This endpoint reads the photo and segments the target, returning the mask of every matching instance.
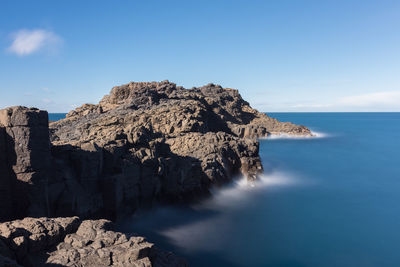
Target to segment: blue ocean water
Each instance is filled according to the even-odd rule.
[[[213,198],[195,206],[163,207],[150,212],[136,215],[120,225],[121,230],[145,235],[159,246],[186,258],[192,266],[285,266],[290,267],[323,266],[400,266],[400,160],[400,113],[270,113],[277,119],[305,125],[315,131],[323,134],[321,138],[303,139],[273,139],[260,141],[260,152],[266,172],[260,182],[253,187],[240,180],[225,188],[215,190]]]
[[[49,115],[49,121],[57,121],[65,118],[67,113],[51,113],[47,114]]]
[[[268,114],[282,121],[289,121],[307,126],[320,134],[320,138],[296,139],[280,139],[260,140],[260,152],[265,169],[265,173],[260,182],[253,186],[240,179],[225,188],[215,189],[212,198],[194,206],[162,207],[133,216],[119,225],[120,231],[133,232],[143,235],[163,249],[169,250],[187,259],[191,266],[284,266],[288,267],[339,266],[400,266],[400,155],[400,113],[272,113]]]

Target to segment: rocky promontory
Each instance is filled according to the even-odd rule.
[[[243,175],[253,181],[263,170],[259,155],[258,138],[276,134],[311,136],[310,130],[303,126],[280,122],[250,107],[249,103],[243,100],[237,90],[210,84],[198,88],[186,89],[168,81],[131,83],[116,87],[97,104],[86,104],[70,112],[65,119],[49,124],[47,112],[25,107],[13,107],[0,110],[0,221],[5,221],[0,226],[0,260],[27,265],[41,261],[32,258],[25,262],[27,255],[41,255],[42,264],[58,264],[52,266],[119,266],[184,265],[183,261],[159,251],[140,237],[110,231],[111,222],[102,219],[114,220],[134,212],[141,207],[148,207],[158,203],[174,203],[193,201],[208,195],[210,187],[231,181],[236,176]],[[74,226],[66,227],[65,220]]]

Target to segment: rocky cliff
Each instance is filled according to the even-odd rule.
[[[0,212],[0,218],[7,219],[15,217],[23,217],[29,214],[37,216],[43,216],[48,215],[47,196],[47,188],[48,180],[51,170],[51,159],[47,112],[34,109],[30,109],[22,107],[14,107],[0,110],[0,156],[1,160],[0,167],[0,178],[2,205],[6,206]]]
[[[257,138],[267,137],[271,134],[285,134],[311,136],[311,132],[305,127],[277,121],[253,109],[241,97],[238,91],[211,84],[199,88],[185,89],[167,81],[159,82],[133,83],[115,87],[97,104],[86,104],[68,113],[67,119],[48,124],[47,112],[31,108],[17,107],[8,108],[0,111],[0,221],[19,219],[26,217],[65,217],[78,216],[84,219],[106,218],[113,219],[132,213],[139,208],[161,202],[166,203],[192,201],[207,195],[211,186],[226,183],[237,175],[243,175],[254,181],[262,171]],[[63,240],[50,255],[48,262],[66,266],[103,266],[93,258],[100,257],[102,262],[116,266],[123,266],[131,256],[119,253],[134,244],[147,248],[151,246],[136,239],[131,241],[126,235],[120,243],[121,234],[108,232],[107,223],[100,221],[91,221],[80,224],[85,230],[58,230],[57,242],[53,243],[52,230],[60,229],[58,220],[42,218],[38,219],[27,219],[33,226],[22,221],[7,222],[8,226],[0,225],[0,239],[6,252],[0,255],[14,255],[5,260],[17,259],[18,263],[26,264],[22,260],[31,249],[30,236],[35,240],[42,236],[46,241],[39,241],[40,251],[47,250]],[[136,253],[133,261],[146,266],[156,262],[154,256],[141,256],[143,252]],[[16,234],[4,234],[2,227],[19,229]],[[95,252],[92,246],[94,244],[105,251]],[[86,228],[94,231],[89,237],[85,234]],[[105,238],[112,240],[104,243]]]
[[[312,135],[307,128],[289,123],[281,123],[251,108],[247,102],[243,100],[237,90],[224,88],[211,84],[199,88],[185,89],[167,81],[157,82],[131,83],[116,87],[96,105],[86,104],[68,113],[67,118],[50,124],[53,158],[57,173],[49,184],[51,211],[56,216],[72,215],[99,216],[112,218],[120,214],[128,213],[140,206],[150,204],[155,201],[169,202],[190,200],[207,194],[211,184],[221,184],[231,180],[236,175],[244,175],[253,180],[262,170],[256,138],[266,137],[270,134],[282,133],[298,135]]]

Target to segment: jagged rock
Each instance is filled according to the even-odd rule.
[[[0,266],[21,266],[16,263],[26,266],[77,266],[84,267],[121,266],[187,266],[186,262],[172,254],[156,249],[153,244],[146,241],[142,236],[129,236],[113,231],[113,222],[106,220],[88,220],[81,222],[77,216],[70,218],[25,218],[21,220],[12,221],[0,224]]]
[[[47,217],[37,218],[26,217],[25,219],[6,222],[0,224],[0,235],[3,239],[3,241],[10,245],[14,251],[18,253],[21,251],[21,255],[25,257],[24,251],[27,253],[40,251],[44,248],[49,247],[61,241],[66,234],[76,231],[80,223],[79,217],[61,218],[56,218],[52,219]]]
[[[307,128],[289,123],[281,123],[251,108],[235,89],[225,89],[220,86],[212,84],[197,88],[185,89],[167,81],[157,82],[131,83],[116,87],[97,104],[86,104],[69,113],[66,119],[50,124],[50,146],[47,112],[25,107],[12,107],[0,111],[0,168],[1,202],[4,207],[0,213],[0,219],[12,219],[27,216],[82,216],[88,218],[114,218],[135,211],[138,207],[151,205],[156,202],[189,201],[208,194],[211,184],[221,184],[231,180],[236,175],[244,175],[253,180],[262,170],[256,138],[282,133],[301,135],[312,135]]]
[[[254,178],[262,169],[261,163],[258,159],[258,152],[259,150],[258,143],[251,140],[239,138],[223,132],[209,133],[204,134],[196,133],[190,133],[180,136],[170,138],[165,142],[170,145],[171,151],[181,156],[189,156],[200,160],[202,172],[206,174],[207,178],[211,181],[223,183],[229,181],[231,177],[240,173],[245,173]],[[252,160],[255,160],[249,164],[245,163]]]
[[[233,176],[242,174],[253,180],[263,170],[258,153],[258,145],[257,138],[279,133],[302,135],[312,135],[308,128],[288,123],[281,123],[251,108],[235,89],[226,89],[213,84],[188,90],[167,81],[157,82],[131,83],[116,87],[96,105],[86,104],[69,113],[66,119],[51,124],[52,154],[59,169],[68,170],[57,174],[57,183],[53,179],[51,187],[58,187],[63,197],[53,196],[59,201],[51,209],[58,215],[67,214],[94,215],[101,210],[108,218],[134,210],[139,206],[150,204],[155,201],[180,201],[207,195],[210,184],[220,184],[231,180]]]
[[[64,218],[56,218],[52,219],[44,217],[45,218],[32,218],[28,217],[21,220],[10,221],[0,224],[0,239],[5,244],[8,249],[8,253],[2,253],[3,256],[13,259],[17,259],[17,261],[25,266],[32,266],[35,256],[39,253],[56,245],[64,239],[65,235],[75,232],[78,228],[80,221],[78,217]],[[2,251],[7,251],[3,246]]]
[[[235,89],[226,89],[213,84],[187,90],[167,81],[162,82],[132,83],[116,87],[97,104],[86,104],[70,112],[64,120],[51,123],[49,129],[47,112],[25,107],[12,107],[0,111],[0,221],[31,216],[35,217],[46,216],[58,217],[79,216],[86,218],[115,218],[134,212],[138,207],[151,205],[157,202],[180,202],[193,200],[209,194],[210,185],[228,182],[236,175],[243,175],[255,180],[262,171],[257,138],[267,137],[271,134],[313,135],[306,127],[278,121],[251,108]],[[169,254],[158,250],[142,238],[113,232],[109,221],[84,221],[76,232],[81,220],[77,218],[27,218],[0,224],[0,265],[17,266],[14,260],[26,266],[39,266],[45,264],[46,252],[52,249],[47,263],[72,266],[185,266],[184,262]],[[54,248],[67,235],[64,241]]]
[[[146,241],[143,237],[131,236],[130,237],[124,234],[112,231],[113,226],[111,222],[106,220],[87,220],[82,223],[76,233],[67,235],[63,243],[58,244],[56,251],[51,253],[46,262],[50,264],[58,264],[64,266],[98,267],[109,266],[186,266],[186,261],[156,250],[153,244]]]

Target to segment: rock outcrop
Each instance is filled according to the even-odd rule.
[[[251,108],[247,102],[243,100],[237,90],[224,88],[213,84],[198,88],[185,89],[167,81],[159,82],[131,83],[116,87],[96,105],[86,104],[68,113],[67,118],[50,124],[52,146],[52,153],[57,170],[62,170],[51,181],[49,187],[54,196],[50,196],[51,210],[56,216],[77,214],[88,216],[99,214],[110,218],[136,209],[140,206],[150,204],[155,201],[186,201],[207,194],[211,184],[221,184],[231,180],[236,175],[244,175],[253,180],[263,170],[258,153],[258,145],[257,138],[279,133],[299,135],[312,135],[308,128],[290,123],[281,123]]]
[[[113,231],[113,223],[106,220],[88,220],[82,221],[77,217],[51,219],[47,218],[28,218],[0,224],[0,266],[34,266],[80,266],[91,267],[114,266],[187,266],[186,262],[172,254],[163,252],[155,248],[153,244],[148,242],[142,237],[124,234]]]
[[[92,219],[113,219],[132,213],[140,207],[150,206],[158,202],[167,203],[192,201],[208,195],[210,187],[228,182],[237,175],[243,175],[253,181],[263,170],[259,154],[258,138],[276,134],[311,136],[309,129],[289,123],[282,123],[252,108],[241,97],[238,91],[211,84],[199,88],[185,89],[167,81],[162,82],[132,83],[116,87],[97,104],[86,104],[70,112],[65,119],[48,124],[48,112],[26,107],[12,107],[0,111],[0,221],[12,221],[0,224],[0,266],[39,266],[45,264],[56,266],[185,266],[184,262],[171,255],[161,252],[142,238],[113,232],[109,221]],[[93,220],[83,221],[73,216]],[[68,217],[55,219],[47,217]]]
[[[85,218],[107,218],[114,219],[121,215],[131,213],[141,206],[151,205],[155,202],[176,202],[189,201],[207,195],[212,184],[223,184],[236,175],[244,175],[253,180],[262,171],[257,138],[280,133],[300,135],[312,135],[306,127],[277,121],[253,109],[241,97],[238,91],[211,84],[199,88],[185,89],[167,81],[161,82],[133,83],[116,87],[97,104],[86,104],[68,113],[66,119],[51,123],[49,133],[47,112],[23,107],[12,107],[0,111],[0,166],[1,204],[0,219],[7,220],[29,216],[81,216]]]

